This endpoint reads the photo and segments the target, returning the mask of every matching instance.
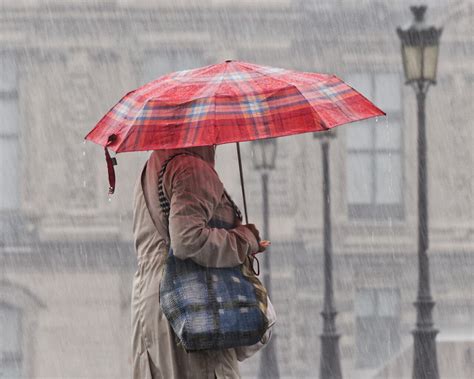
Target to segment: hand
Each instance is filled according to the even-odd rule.
[[[271,242],[267,240],[261,240],[260,235],[258,230],[254,224],[245,224],[247,225],[242,225],[251,231],[254,235],[259,245],[259,248],[257,252],[252,255],[254,255],[258,253],[264,252],[268,246],[269,247],[271,244]]]
[[[259,243],[259,250],[254,255],[258,253],[264,252],[268,246],[269,247],[271,244],[271,242],[267,240],[261,240]]]

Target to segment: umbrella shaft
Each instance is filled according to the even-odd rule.
[[[240,177],[242,193],[244,207],[245,221],[247,225],[248,223],[248,219],[247,206],[245,192],[244,181],[242,165],[241,158],[240,147],[239,142],[236,143],[237,151]]]

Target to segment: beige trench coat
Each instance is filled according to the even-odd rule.
[[[159,288],[164,261],[170,244],[176,256],[182,259],[190,258],[199,264],[210,267],[230,267],[243,263],[247,255],[258,251],[258,242],[252,233],[246,228],[238,224],[231,204],[223,194],[224,188],[213,168],[214,160],[214,149],[210,147],[153,152],[148,161],[136,186],[134,198],[134,236],[137,255],[138,269],[134,277],[132,295],[132,335],[133,379],[240,378],[235,348],[212,352],[198,352],[188,353],[180,346],[176,344],[174,333],[159,306]],[[202,158],[184,156],[176,157],[169,163],[164,178],[164,191],[171,204],[169,220],[169,241],[167,224],[159,206],[158,193],[158,174],[164,161],[168,157],[182,151],[190,151]],[[211,229],[206,225],[211,219],[223,221],[237,226],[233,229]]]

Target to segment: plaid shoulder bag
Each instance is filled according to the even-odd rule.
[[[211,268],[202,266],[189,259],[183,260],[176,258],[170,248],[163,271],[160,287],[160,307],[167,318],[177,338],[186,351],[192,351],[222,349],[253,345],[261,340],[270,325],[266,316],[267,304],[267,291],[254,273],[249,263],[230,268]],[[170,160],[186,152],[172,156],[164,162],[159,177],[159,190],[160,206],[168,220],[170,210],[170,204],[163,191],[163,176]],[[237,216],[240,212],[236,205],[231,201]]]

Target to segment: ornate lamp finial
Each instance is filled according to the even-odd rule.
[[[410,9],[412,12],[415,18],[415,21],[418,22],[423,22],[424,20],[424,16],[427,9],[427,7],[426,5],[422,5],[420,6],[411,6]]]

